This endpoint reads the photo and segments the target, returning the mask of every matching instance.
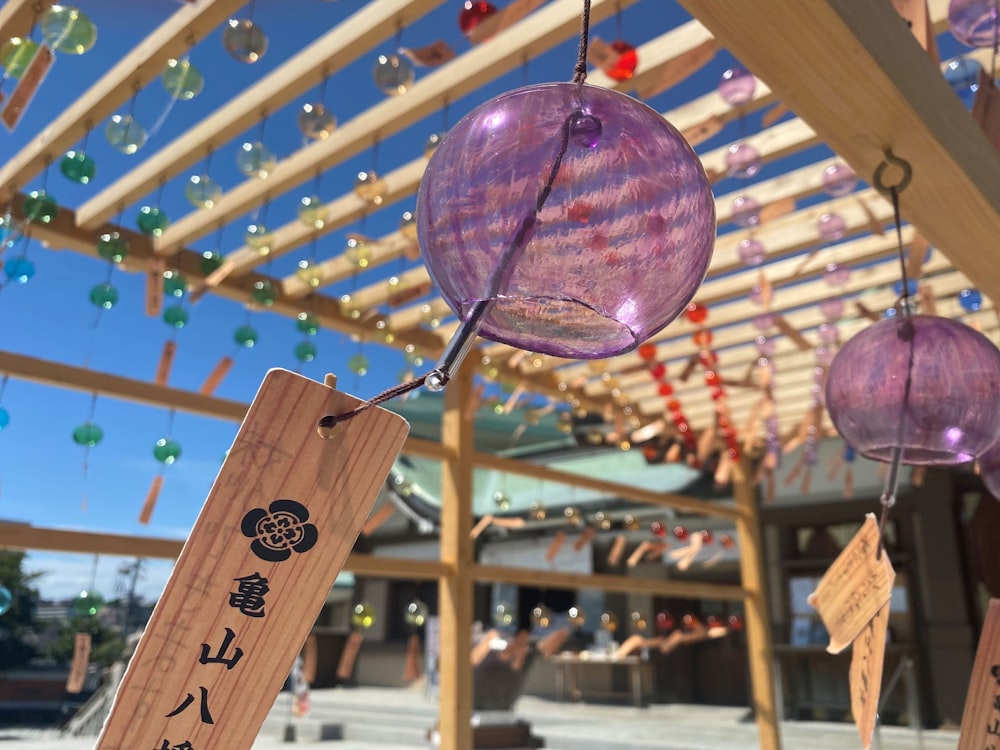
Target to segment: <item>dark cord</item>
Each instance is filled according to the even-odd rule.
[[[589,44],[589,37],[590,15],[591,4],[590,0],[584,0],[579,41],[577,60],[574,70],[573,84],[582,84],[585,82],[587,73],[587,56]]]

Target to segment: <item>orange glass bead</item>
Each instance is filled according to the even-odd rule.
[[[692,301],[687,307],[685,311],[685,315],[688,320],[695,324],[701,324],[707,319],[708,311],[704,305]]]
[[[704,377],[705,383],[708,385],[716,385],[720,379],[718,373],[713,370],[706,370]]]
[[[680,403],[675,400],[669,400],[666,405],[667,409],[672,412],[676,412],[680,411],[681,407]]]
[[[678,540],[683,541],[687,540],[689,536],[687,529],[682,526],[675,526],[673,530],[673,534]]]
[[[722,534],[719,539],[721,546],[726,549],[731,549],[734,547],[735,543],[731,535],[727,534]]]
[[[660,383],[658,390],[660,396],[669,396],[673,394],[674,390],[672,386],[668,383]]]
[[[640,358],[647,361],[655,358],[656,354],[656,345],[652,343],[647,342],[640,345],[637,350]]]
[[[695,344],[702,347],[705,347],[711,344],[712,340],[712,333],[706,329],[702,329],[697,331],[692,335],[692,339]]]

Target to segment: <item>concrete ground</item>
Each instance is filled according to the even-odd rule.
[[[532,725],[533,734],[544,739],[548,750],[728,750],[758,747],[756,724],[746,720],[746,709],[683,705],[652,705],[644,708],[584,703],[562,703],[527,697],[517,703],[515,714]],[[335,750],[406,750],[431,747],[426,735],[436,718],[436,701],[418,689],[336,688],[313,691],[310,716],[291,720],[297,739],[294,743],[283,740],[289,715],[289,695],[280,695],[254,746],[254,750],[283,750],[289,747]],[[812,722],[782,722],[783,747],[793,750],[857,750],[861,745],[853,724]],[[0,730],[0,750],[92,750],[95,738],[67,737],[51,730]],[[920,739],[912,729],[885,726],[872,746],[874,750],[954,750],[959,739],[956,731],[925,731]],[[200,748],[196,750],[229,750],[225,748]],[[344,739],[319,739],[338,736]],[[494,715],[482,717],[488,722]]]

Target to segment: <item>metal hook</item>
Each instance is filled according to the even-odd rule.
[[[906,189],[912,178],[912,167],[909,162],[895,155],[890,147],[884,150],[885,160],[878,165],[875,170],[872,183],[875,188],[884,195],[889,195],[894,191],[899,193]],[[895,166],[902,171],[902,176],[896,185],[887,185],[884,181],[885,170],[891,166]]]

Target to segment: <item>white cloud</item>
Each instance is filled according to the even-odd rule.
[[[94,571],[94,557],[90,555],[38,552],[28,552],[24,566],[27,573],[38,572],[43,574],[34,584],[44,600],[61,600],[74,598],[90,587],[92,578],[94,582],[93,588],[107,600],[125,595],[130,581],[118,571],[121,565],[132,562],[133,558],[102,556],[98,559],[95,576]],[[144,600],[153,601],[159,597],[168,579],[173,566],[173,560],[144,560],[142,571],[136,586],[137,595]]]

